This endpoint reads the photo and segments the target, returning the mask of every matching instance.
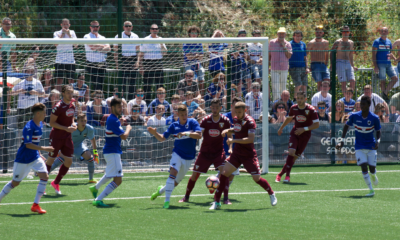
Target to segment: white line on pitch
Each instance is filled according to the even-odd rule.
[[[368,189],[336,189],[332,190],[306,190],[284,191],[275,191],[276,194],[295,193],[304,193],[327,192],[340,192],[363,191],[368,191]],[[46,201],[40,202],[40,204],[57,203],[67,203],[84,202],[93,201],[93,199],[82,199],[80,200],[75,200],[53,201]],[[145,199],[149,199],[149,196],[143,196],[139,197],[133,197],[111,198],[106,198],[107,201],[112,200],[128,200]],[[253,192],[231,193],[228,194],[232,195],[240,195],[263,194],[267,194],[267,192],[263,191],[265,192]],[[25,205],[32,204],[32,202],[23,202],[19,203],[0,203],[0,205]],[[400,188],[376,188],[373,190],[384,191],[389,191],[400,190]],[[207,194],[192,194],[194,195],[190,195],[190,197],[196,197],[211,196],[213,195]],[[173,195],[170,197],[175,198],[182,197],[182,195]],[[165,196],[161,196],[162,198]]]

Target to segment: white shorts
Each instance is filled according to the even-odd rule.
[[[359,150],[355,150],[355,154],[357,161],[357,165],[359,166],[365,163],[366,163],[371,166],[376,166],[377,162],[377,152],[376,150],[372,150],[363,149]]]
[[[240,172],[238,167],[231,175],[237,176],[240,175]]]
[[[123,177],[122,166],[121,158],[121,154],[113,153],[109,154],[104,154],[104,158],[107,164],[106,167],[105,172],[105,176],[109,178],[119,177]]]
[[[34,161],[30,163],[27,164],[15,162],[14,164],[13,171],[13,181],[20,182],[28,175],[31,169],[36,172],[41,173],[47,173],[47,168],[45,163],[42,158],[39,158]]]
[[[170,167],[173,168],[178,171],[178,173],[175,179],[175,182],[178,183],[182,180],[188,171],[192,164],[194,160],[186,160],[180,157],[177,153],[173,152],[172,155],[170,162]]]

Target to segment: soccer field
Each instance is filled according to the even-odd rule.
[[[38,179],[24,181],[5,198],[0,205],[0,239],[226,239],[396,239],[400,232],[400,179],[400,165],[383,165],[378,167],[379,186],[375,187],[376,195],[371,198],[363,197],[368,191],[359,167],[355,166],[321,167],[297,167],[293,168],[290,184],[275,183],[274,179],[280,168],[271,166],[269,175],[263,175],[270,183],[278,199],[278,205],[272,208],[268,195],[259,185],[255,184],[249,174],[242,174],[235,178],[230,190],[231,206],[223,205],[221,210],[213,211],[207,210],[213,200],[204,183],[208,174],[200,177],[193,191],[189,203],[177,203],[184,195],[189,174],[173,192],[170,209],[162,209],[164,197],[160,197],[154,201],[150,201],[150,196],[157,186],[164,184],[167,177],[167,172],[151,173],[125,174],[123,184],[104,200],[111,208],[99,208],[92,206],[91,194],[88,188],[87,175],[67,175],[59,185],[64,195],[56,196],[49,184],[47,188],[47,195],[42,198],[41,206],[48,211],[43,216],[29,211],[35,195]],[[10,178],[1,177],[1,188]],[[100,179],[101,174],[95,176]]]

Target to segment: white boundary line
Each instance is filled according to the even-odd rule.
[[[368,189],[336,189],[332,190],[306,190],[284,191],[275,191],[276,194],[295,193],[307,193],[330,192],[340,192],[363,191],[368,191]],[[68,203],[85,202],[89,202],[94,200],[92,199],[83,199],[79,200],[75,200],[53,201],[46,201],[40,202],[40,204],[59,203]],[[107,201],[112,200],[129,200],[144,199],[148,199],[151,197],[147,196],[142,196],[140,197],[133,197],[111,198],[106,198]],[[268,193],[264,191],[262,192],[253,192],[231,193],[228,194],[232,195],[245,195],[262,194],[266,194]],[[23,202],[19,203],[4,203],[0,204],[0,206],[3,205],[25,205],[32,204],[32,202]],[[400,188],[376,188],[373,190],[384,191],[393,191],[400,190]],[[195,197],[212,196],[214,195],[208,194],[194,194],[189,197]],[[175,198],[182,197],[182,195],[173,195],[170,197]],[[165,196],[161,196],[162,199]]]

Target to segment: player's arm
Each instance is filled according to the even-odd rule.
[[[186,136],[194,139],[198,139],[197,140],[202,138],[202,133],[200,132],[181,132],[177,134],[178,139],[179,138],[183,136]]]
[[[130,130],[131,132],[132,127],[131,125],[127,125],[126,128],[125,132],[121,135],[120,134],[120,138],[123,140],[126,140],[129,136]]]
[[[293,120],[294,116],[288,116],[285,120],[281,126],[278,131],[278,135],[281,135],[283,131],[284,128]]]
[[[308,127],[301,128],[297,128],[294,133],[297,135],[301,135],[302,133],[306,131],[310,131],[318,128],[319,126],[319,121],[315,121],[317,122],[313,122],[313,124]]]
[[[25,146],[29,149],[41,151],[51,152],[54,151],[54,148],[50,146],[42,146],[36,145],[32,143],[26,143]]]
[[[375,148],[373,149],[377,150],[379,146],[381,139],[381,130],[377,130],[379,131],[376,131],[376,139]]]
[[[97,152],[97,149],[96,140],[94,136],[93,139],[90,140],[92,145],[93,151],[96,150]]]
[[[230,129],[226,129],[222,131],[221,136],[224,137],[228,134],[228,138],[232,136],[232,133],[234,133],[234,129],[232,128],[228,128]]]
[[[49,123],[51,127],[58,129],[63,130],[70,133],[74,132],[77,128],[77,125],[68,126],[68,127],[60,125],[60,124],[56,122],[58,118],[59,117],[53,114],[51,114],[50,117],[50,123]]]
[[[342,136],[341,138],[343,139],[345,138],[347,133],[350,126],[347,124],[345,124],[343,129]],[[337,144],[336,149],[340,150],[343,146],[344,145],[343,140]]]
[[[153,135],[158,141],[163,142],[166,140],[166,139],[163,134],[158,133],[156,130],[156,128],[148,127],[147,129],[149,133]]]
[[[248,133],[248,137],[240,139],[236,139],[228,138],[227,140],[227,144],[229,144],[229,145],[234,143],[241,144],[249,144],[254,143],[255,135],[255,133]]]

